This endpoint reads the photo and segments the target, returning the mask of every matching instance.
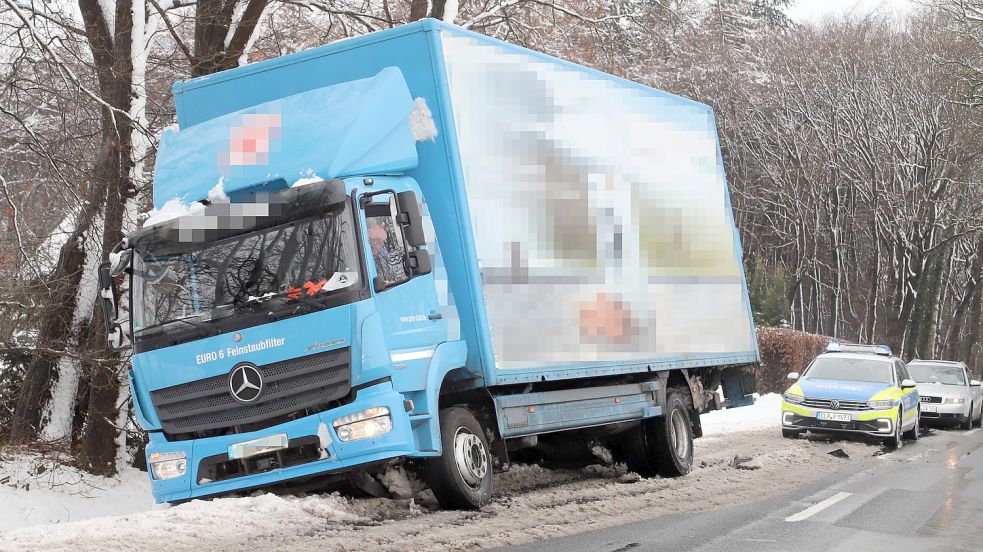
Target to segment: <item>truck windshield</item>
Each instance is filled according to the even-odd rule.
[[[884,383],[892,383],[892,363],[884,360],[832,357],[834,356],[816,358],[806,372],[804,378],[812,380],[816,379]]]
[[[918,383],[937,383],[951,385],[966,386],[965,372],[961,366],[945,365],[922,363],[913,363],[908,365],[908,370],[912,378]]]
[[[345,202],[343,207],[319,216],[207,244],[186,252],[157,256],[151,253],[135,255],[133,271],[133,328],[136,339],[163,332],[173,326],[196,326],[246,310],[262,309],[268,311],[304,304],[319,306],[325,298],[359,288],[359,259],[351,210]]]

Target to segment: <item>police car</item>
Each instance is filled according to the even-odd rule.
[[[783,394],[782,411],[782,430],[785,437],[793,438],[805,431],[827,433],[849,433],[876,437],[895,447],[901,447],[903,436],[913,440],[918,439],[919,425],[919,396],[916,382],[909,377],[905,364],[885,345],[857,345],[832,342],[825,351],[812,361],[803,374],[789,373],[788,378],[796,382]]]

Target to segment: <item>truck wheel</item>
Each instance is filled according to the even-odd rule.
[[[440,411],[439,419],[442,448],[441,456],[427,459],[425,467],[425,478],[441,507],[445,509],[477,509],[489,502],[492,495],[492,459],[489,447],[481,425],[467,409],[459,407],[452,407]]]
[[[693,459],[693,437],[688,404],[682,392],[672,388],[667,395],[665,408],[662,416],[643,420],[639,426],[626,433],[623,445],[628,469],[644,477],[659,475],[666,477],[676,477],[685,475],[691,470]]]

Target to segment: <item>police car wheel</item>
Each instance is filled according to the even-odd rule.
[[[920,427],[920,410],[916,411],[914,424],[911,430],[905,432],[905,437],[912,441],[917,441],[919,437]]]
[[[452,407],[441,410],[439,416],[442,453],[439,457],[428,458],[425,465],[425,478],[440,506],[445,509],[477,509],[490,502],[492,495],[492,459],[489,446],[481,425],[467,409],[459,407]]]
[[[892,448],[897,449],[901,448],[903,446],[902,429],[902,418],[900,409],[896,420],[893,434],[887,441],[887,445]]]

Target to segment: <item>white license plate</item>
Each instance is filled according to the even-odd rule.
[[[938,413],[938,406],[934,405],[927,405],[923,404],[921,407],[921,411],[931,413]]]
[[[816,415],[819,420],[829,421],[844,422],[848,422],[852,420],[851,414],[846,413],[820,412]]]
[[[230,460],[247,458],[287,448],[289,443],[288,437],[286,433],[282,433],[263,437],[249,441],[233,444],[228,447],[228,456]]]

